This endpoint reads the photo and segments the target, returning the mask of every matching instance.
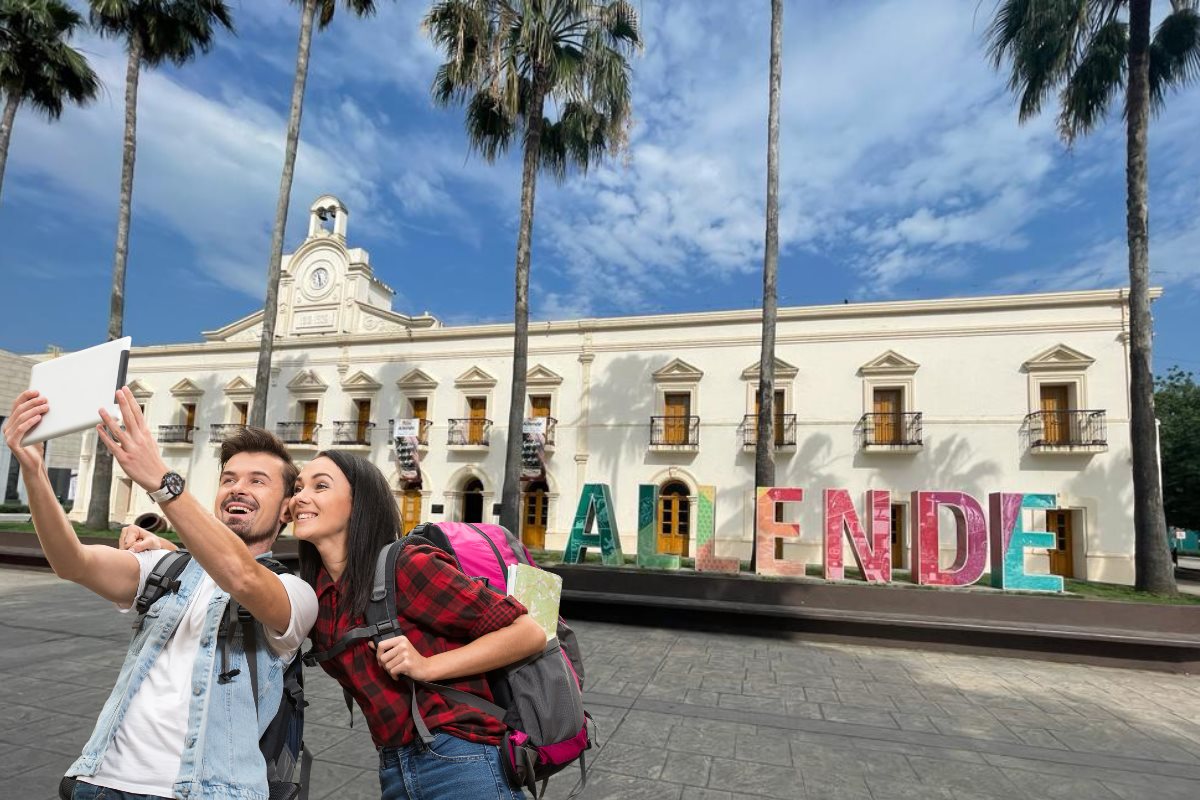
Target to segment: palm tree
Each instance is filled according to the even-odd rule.
[[[24,101],[53,121],[59,118],[67,101],[83,106],[96,97],[101,84],[82,54],[68,45],[67,41],[83,23],[83,17],[61,0],[0,0],[0,91],[5,97],[3,115],[0,119],[0,190],[2,186],[13,124],[19,107]]]
[[[212,47],[217,26],[233,30],[230,13],[224,0],[89,0],[91,24],[104,36],[122,40],[127,51],[125,115],[119,207],[108,326],[108,340],[121,337],[123,325],[125,275],[128,249],[136,143],[136,119],[139,76],[142,66],[153,68],[168,62],[180,66]],[[111,457],[105,448],[97,447],[86,525],[92,528],[107,528],[109,520],[109,494],[111,483]]]
[[[299,0],[301,4],[301,21],[299,42],[286,138],[285,155],[272,234],[260,344],[254,389],[248,424],[260,427],[265,426],[270,373],[277,316],[278,294],[284,237],[289,207],[308,69],[313,24],[316,20],[320,31],[330,24],[335,14],[338,0]],[[375,14],[374,0],[341,0],[347,10],[360,18]]]
[[[774,375],[777,314],[778,232],[779,132],[779,100],[781,79],[782,19],[782,0],[771,0],[771,12],[766,221],[763,275],[763,307],[756,430],[755,487],[772,487],[775,481],[774,446]],[[750,568],[753,572],[756,567],[757,539],[751,547]]]
[[[1056,89],[1059,94],[1059,131],[1068,144],[1095,128],[1104,118],[1123,85],[1125,90],[1127,178],[1127,235],[1129,259],[1130,380],[1135,532],[1135,584],[1139,590],[1174,594],[1175,581],[1169,556],[1158,465],[1151,357],[1152,326],[1149,296],[1148,176],[1147,134],[1151,110],[1163,106],[1167,90],[1200,76],[1200,19],[1195,0],[1171,0],[1172,10],[1151,37],[1151,0],[1001,0],[988,34],[990,56],[997,68],[1010,61],[1009,88],[1019,96],[1019,119],[1023,122],[1038,114],[1045,99]]]
[[[510,530],[519,531],[519,479],[528,354],[528,292],[536,178],[544,167],[556,180],[563,181],[572,166],[584,172],[594,163],[625,147],[631,105],[629,56],[642,46],[636,10],[624,0],[439,0],[424,19],[425,28],[446,59],[437,71],[431,92],[438,105],[464,104],[469,145],[491,162],[506,151],[515,136],[521,133],[523,150],[520,222],[516,249],[513,364],[501,520]],[[544,117],[547,100],[559,110],[557,121]]]

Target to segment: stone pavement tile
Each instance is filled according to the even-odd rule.
[[[709,706],[715,707],[719,704],[721,695],[715,691],[708,691],[696,689],[691,689],[686,692],[684,702],[694,705]]]
[[[779,698],[756,696],[723,693],[719,695],[718,706],[722,708],[726,708],[751,712],[776,713],[781,711]]]
[[[823,717],[828,721],[857,724],[883,728],[898,728],[897,723],[888,712],[836,704],[824,704],[820,704]]]
[[[26,772],[4,780],[2,787],[4,798],[14,800],[58,800],[58,787],[63,772],[69,764],[65,764],[62,771],[34,770]]]
[[[837,694],[837,702],[843,705],[876,709],[890,712],[896,710],[896,703],[891,697],[872,693],[867,691],[855,692],[838,689]]]
[[[1168,786],[1155,786],[1151,792],[1144,786],[1135,786],[1119,783],[1104,783],[1108,790],[1123,800],[1147,800],[1151,798],[1155,800],[1193,800],[1200,795],[1200,783],[1194,782],[1190,785]]]
[[[589,778],[587,786],[578,796],[579,800],[679,800],[684,786],[660,781],[614,774],[605,774],[603,780],[593,780]]]
[[[848,775],[842,772],[818,770],[803,770],[802,775],[803,784],[807,795],[812,798],[821,798],[821,800],[872,800],[871,792],[864,778],[857,775]]]
[[[641,693],[642,697],[666,700],[687,702],[687,698],[690,693],[698,690],[688,688],[670,681],[659,683],[652,681],[645,685]]]
[[[707,785],[712,761],[710,757],[701,755],[677,752],[669,752],[660,776],[662,780],[693,786],[698,786],[702,787]]]
[[[1007,778],[1029,796],[1043,800],[1077,800],[1084,797],[1088,800],[1118,800],[1119,796],[1108,789],[1100,782],[1085,775],[1074,777],[1059,775],[1049,775],[1044,773],[1024,770],[1008,769],[1003,771]]]
[[[1005,771],[1020,770],[1069,779],[1077,778],[1082,774],[1105,785],[1110,790],[1122,797],[1133,798],[1185,797],[1194,798],[1200,796],[1200,781],[1175,777],[1149,772],[1141,772],[1101,767],[1082,767],[1076,764],[1026,759],[994,754],[985,754],[984,758],[988,763]],[[1154,770],[1154,764],[1149,764],[1146,769]]]
[[[607,737],[608,741],[636,744],[660,746],[665,737],[683,721],[682,717],[637,710],[630,710],[616,728]]]
[[[683,791],[680,800],[733,800],[734,796],[728,792],[695,787],[686,787]]]
[[[803,797],[804,793],[800,774],[792,768],[742,761],[726,758],[713,758],[709,779],[709,787],[753,796],[790,799],[798,796]]]
[[[792,767],[791,741],[788,732],[761,728],[757,735],[751,736],[741,735],[736,737],[734,756],[740,760]]]
[[[1002,770],[991,765],[909,755],[908,760],[918,779],[922,782],[937,787],[955,790],[969,790],[984,793],[993,793],[1001,797],[1022,797],[1023,793],[1006,778]]]
[[[362,775],[364,770],[357,768],[318,760],[314,760],[310,775],[310,787],[309,792],[311,798],[335,798],[339,796],[336,790]],[[377,768],[371,772],[377,776]],[[378,792],[378,783],[376,779],[376,792]]]
[[[939,733],[940,729],[934,724],[934,718],[921,714],[916,714],[897,712],[893,712],[891,716],[902,730],[923,732],[930,733]]]
[[[935,717],[931,718],[940,733],[948,736],[997,741],[1018,742],[1019,738],[1004,725],[993,717],[985,715],[982,711],[978,711],[967,718],[957,717]]]
[[[683,726],[672,728],[667,739],[667,746],[669,750],[713,756],[729,755],[733,737],[723,732]]]
[[[319,797],[310,793],[310,800],[363,800],[377,800],[380,796],[380,787],[377,769],[368,772],[364,772],[354,777],[346,783]]]
[[[668,753],[660,747],[650,747],[617,743],[613,742],[606,745],[594,762],[594,767],[598,770],[639,778],[656,779],[660,778]]]
[[[720,674],[706,675],[702,679],[700,688],[705,690],[716,691],[723,693],[742,693],[744,682],[740,675],[732,676],[725,673]]]
[[[61,743],[66,740],[74,741],[78,732],[82,731],[84,735],[80,741],[81,745],[94,726],[94,720],[42,709],[34,709],[34,714],[17,723],[0,729],[0,741],[12,743],[24,743],[37,742],[41,747],[62,753]]]
[[[784,701],[785,712],[788,716],[809,719],[822,719],[820,708],[819,704],[805,701],[805,700],[793,698],[789,698]]]
[[[321,724],[306,718],[303,737],[305,744],[315,757],[321,756],[323,752],[351,736],[353,732],[351,729]]]
[[[1172,744],[1160,740],[1148,739],[1126,724],[1117,721],[1107,722],[1088,721],[1060,734],[1058,738],[1070,749],[1077,752],[1116,755],[1124,757],[1176,761],[1184,763],[1196,763],[1196,756]]]
[[[1031,728],[1009,725],[1009,728],[1021,743],[1032,746],[1053,749],[1069,749],[1050,731],[1038,728]]]
[[[0,745],[0,779],[6,780],[22,773],[45,768],[49,771],[60,768],[64,771],[69,765],[61,754],[32,748],[14,745]]]
[[[836,690],[829,688],[804,686],[804,696],[805,700],[811,703],[840,703],[840,698]]]
[[[111,687],[100,689],[89,687],[74,691],[65,691],[59,694],[45,697],[38,701],[38,707],[72,716],[84,717],[93,722],[99,715],[111,691]]]
[[[906,780],[899,780],[888,777],[874,776],[866,776],[865,781],[870,791],[872,800],[954,800],[951,790],[934,787],[914,781]]]
[[[377,771],[379,766],[379,755],[368,732],[364,731],[354,733],[322,751],[319,757],[323,762],[353,767],[366,770]],[[306,724],[305,739],[308,733]]]

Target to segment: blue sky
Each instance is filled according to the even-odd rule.
[[[1012,100],[984,56],[982,38],[991,4],[946,0],[848,0],[786,4],[781,140],[781,304],[794,305],[1123,286],[1125,282],[1123,132],[1119,117],[1069,151],[1056,139],[1052,113],[1020,127]],[[636,60],[631,148],[620,160],[558,186],[545,176],[539,184],[532,280],[532,314],[539,319],[756,307],[760,302],[764,199],[769,3],[677,0],[640,4],[646,48]],[[376,274],[397,290],[396,311],[433,313],[448,324],[509,319],[519,193],[519,153],[493,165],[467,154],[460,110],[433,108],[427,91],[439,59],[418,27],[426,2],[381,0],[381,14],[366,22],[343,15],[315,38],[286,250],[302,240],[309,203],[321,193],[336,193],[349,207],[350,245],[368,248]],[[282,0],[233,0],[239,35],[222,35],[212,53],[185,67],[143,73],[125,330],[140,344],[189,341],[261,307],[298,26],[296,8]],[[87,35],[78,40],[107,85],[100,101],[50,124],[24,110],[17,117],[0,210],[0,271],[6,307],[0,348],[21,352],[84,347],[104,339],[115,230],[123,106],[124,58],[119,46]],[[1157,370],[1176,363],[1200,373],[1195,311],[1200,305],[1200,86],[1173,95],[1151,134],[1152,281],[1167,292],[1155,306]]]

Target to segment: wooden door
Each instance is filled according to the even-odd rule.
[[[1072,522],[1072,516],[1070,510],[1047,510],[1047,530],[1055,535],[1055,547],[1049,551],[1049,566],[1051,574],[1059,575],[1065,578],[1074,578],[1073,560],[1074,552]]]
[[[522,540],[529,548],[538,549],[545,549],[545,536],[547,527],[549,495],[545,484],[539,482],[531,485],[523,495],[522,522]]]
[[[196,404],[183,404],[184,420],[184,425],[186,426],[187,438],[190,442],[191,437],[190,434],[191,429],[195,426],[196,416]]]
[[[671,445],[683,445],[688,444],[688,439],[690,420],[690,403],[691,397],[689,393],[667,393],[664,398],[664,443]]]
[[[314,401],[305,401],[301,403],[303,419],[302,430],[302,437],[305,442],[314,443],[317,421],[318,402]]]
[[[1064,385],[1041,385],[1040,390],[1040,396],[1043,426],[1043,439],[1045,443],[1053,445],[1066,444],[1069,436],[1068,413],[1068,387]]]
[[[779,448],[786,442],[784,427],[785,407],[785,390],[775,390],[772,408],[774,445]],[[750,427],[750,433],[753,441],[757,442],[757,427],[760,409],[759,397],[757,391],[754,394],[754,414],[752,423]]]
[[[248,417],[248,403],[234,403],[234,420],[237,424],[246,425]]]
[[[479,397],[468,398],[469,409],[468,444],[482,444],[484,440],[485,426],[487,411],[487,398]]]
[[[421,397],[409,399],[410,414],[410,418],[419,420],[418,427],[418,442],[424,445],[428,445],[428,438],[427,427],[424,422],[428,419],[428,398]]]
[[[355,400],[356,419],[355,420],[355,443],[364,444],[368,442],[368,435],[371,412],[371,402],[367,399]]]
[[[420,490],[405,490],[401,496],[401,532],[404,536],[421,522],[421,515],[422,499]]]
[[[901,412],[901,389],[886,389],[876,388],[873,393],[874,431],[874,444],[899,444],[901,440],[902,425]]]
[[[904,530],[905,506],[901,504],[892,504],[890,525],[891,535],[891,566],[895,569],[902,569],[904,565]]]
[[[545,418],[551,416],[551,397],[548,395],[539,395],[535,396],[530,396],[530,414],[531,418]]]
[[[658,553],[687,557],[689,552],[690,510],[687,488],[681,484],[676,483],[667,485],[660,493],[658,516]]]

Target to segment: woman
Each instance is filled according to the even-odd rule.
[[[378,644],[360,640],[321,666],[354,696],[368,723],[375,744],[380,750],[380,780],[383,800],[432,800],[436,798],[524,798],[522,791],[510,788],[501,765],[498,746],[504,733],[503,723],[470,707],[449,701],[436,692],[419,689],[417,699],[423,720],[437,736],[427,749],[417,736],[410,712],[409,682],[402,677],[442,683],[492,701],[485,673],[542,651],[546,635],[515,599],[497,594],[460,572],[448,554],[429,546],[405,546],[397,563],[397,604],[402,635]],[[320,609],[311,636],[315,651],[329,650],[348,631],[363,624],[378,552],[396,537],[400,524],[393,495],[380,471],[364,458],[338,451],[324,451],[301,470],[290,505],[296,538],[300,539],[300,575],[315,588]]]

